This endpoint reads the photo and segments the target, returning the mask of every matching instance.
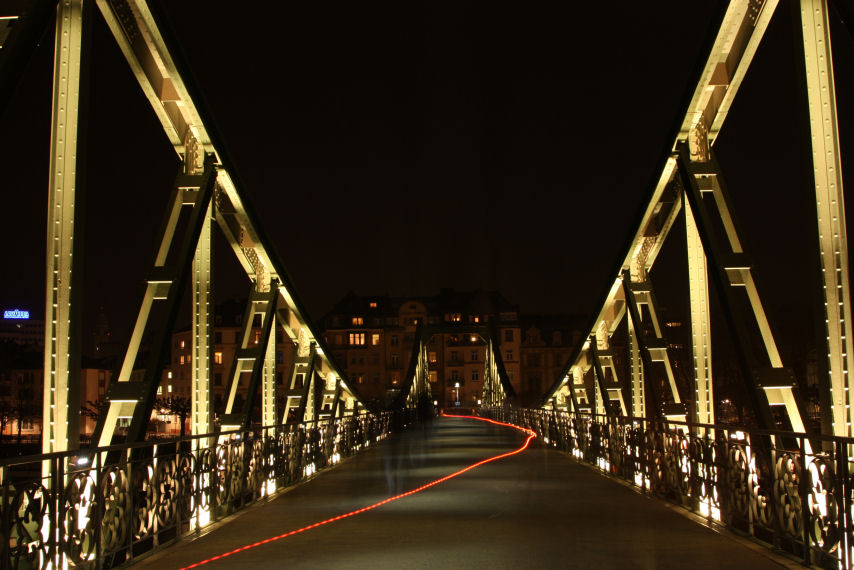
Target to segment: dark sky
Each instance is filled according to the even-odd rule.
[[[699,56],[706,29],[715,9],[712,3],[680,1],[624,4],[568,3],[503,8],[496,4],[384,3],[252,3],[238,10],[233,2],[179,1],[164,3],[186,59],[251,205],[314,320],[350,289],[362,294],[420,295],[434,293],[441,287],[498,289],[526,313],[593,313],[659,166],[658,161]],[[89,109],[84,118],[84,284],[86,322],[102,304],[117,332],[130,330],[178,161],[101,18],[95,14]],[[771,311],[811,298],[815,216],[795,66],[789,4],[781,4],[716,146],[743,227],[746,246],[757,260],[757,276]],[[5,213],[0,304],[42,311],[52,43],[49,31],[12,103],[0,115],[0,155]],[[219,247],[217,299],[243,295],[249,288],[226,247]],[[837,70],[839,101],[852,100],[854,88],[849,67]],[[836,58],[854,62],[851,38],[842,27],[834,44]],[[850,118],[840,109],[844,148],[851,148]]]

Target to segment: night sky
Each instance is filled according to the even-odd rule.
[[[250,202],[313,319],[318,319],[350,289],[360,294],[424,295],[444,287],[497,289],[527,313],[594,313],[653,179],[659,177],[661,151],[672,142],[672,125],[691,80],[715,6],[711,2],[565,3],[507,8],[492,4],[386,3],[255,3],[240,11],[233,2],[180,1],[164,3],[199,91]],[[178,161],[98,12],[94,20],[89,109],[84,118],[84,181],[80,200],[84,207],[84,330],[88,330],[98,307],[103,305],[117,335],[130,333]],[[815,215],[801,96],[798,91],[789,2],[780,5],[715,147],[731,190],[747,251],[754,256],[760,291],[772,316],[793,305],[810,305],[817,265]],[[43,312],[45,219],[48,175],[52,31],[48,31],[9,107],[0,111],[0,160],[4,213],[0,305]],[[216,267],[218,300],[247,294],[249,285],[221,239]],[[834,24],[839,102],[854,100],[854,79],[850,74],[854,45],[845,29]],[[660,300],[684,282],[680,249],[671,243],[654,273]],[[839,109],[844,156],[853,156],[852,107]]]

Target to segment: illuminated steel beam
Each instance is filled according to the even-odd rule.
[[[191,412],[191,434],[196,435],[211,433],[214,426],[211,405],[211,387],[212,371],[211,362],[213,342],[212,280],[213,276],[212,227],[214,205],[212,200],[207,211],[193,259],[193,275],[192,298],[193,304],[192,345]],[[204,153],[195,140],[187,140],[187,149],[184,165],[184,173],[188,175],[204,174]],[[197,445],[204,445],[203,440],[195,440]]]
[[[597,335],[604,320],[613,331],[615,319],[611,318],[624,300],[620,285],[620,275],[628,269],[634,281],[645,281],[675,220],[681,206],[681,194],[674,183],[676,159],[671,152],[681,142],[688,142],[691,160],[706,160],[723,125],[732,101],[740,86],[777,5],[775,0],[736,0],[729,3],[715,24],[715,35],[685,107],[668,153],[661,161],[661,173],[650,192],[650,197],[620,265],[592,323],[587,335]],[[562,372],[547,394],[544,403],[549,401],[565,384],[574,383],[584,360],[587,340],[576,347]],[[692,302],[692,328],[698,331],[694,338],[708,338],[708,326],[696,312],[703,302]],[[707,296],[705,284],[699,281],[699,269],[691,263],[693,299]],[[711,367],[703,367],[697,380],[702,392],[711,398]],[[704,349],[695,347],[695,356],[704,362],[711,362],[708,343]],[[712,417],[706,404],[706,417]]]
[[[107,389],[104,407],[96,425],[92,440],[97,446],[109,445],[121,418],[131,418],[126,441],[135,442],[144,439],[164,365],[170,354],[172,329],[180,307],[180,298],[186,287],[203,229],[208,219],[217,174],[210,155],[206,159],[203,174],[179,174],[175,181],[169,205],[160,233],[160,245],[148,278],[139,313],[120,370]],[[135,371],[141,343],[151,322],[151,312],[156,307],[162,307],[163,317],[156,330],[151,331],[154,338],[141,379]],[[179,244],[173,247],[181,211],[186,205],[192,208]]]
[[[269,339],[273,334],[277,302],[279,295],[274,283],[258,283],[250,294],[242,322],[239,342],[231,368],[228,396],[221,424],[223,431],[246,429],[251,426],[252,416],[267,365]],[[247,386],[246,396],[240,410],[236,410],[236,400],[239,389],[243,385]],[[260,317],[260,331],[254,331],[255,316]],[[248,381],[243,380],[248,374]]]
[[[128,63],[177,154],[183,158],[188,152],[186,140],[195,140],[206,153],[213,153],[218,168],[215,213],[217,223],[251,282],[269,280],[277,282],[282,301],[279,307],[287,313],[279,319],[286,333],[293,341],[304,335],[306,342],[316,344],[319,362],[318,369],[325,377],[329,372],[342,379],[343,398],[347,403],[346,409],[354,414],[364,408],[336,365],[323,349],[323,339],[315,333],[294,293],[287,274],[281,264],[265,246],[265,240],[238,187],[230,165],[211,133],[211,129],[192,94],[192,86],[180,72],[178,63],[168,45],[167,31],[158,26],[156,17],[145,0],[97,0],[97,4]]]
[[[695,422],[707,424],[714,424],[714,391],[712,377],[712,357],[710,308],[708,284],[708,271],[706,258],[690,205],[686,203],[685,210],[686,232],[686,246],[688,265],[689,295],[692,343],[692,351],[695,391]]]
[[[809,110],[821,263],[826,322],[826,334],[832,428],[834,435],[853,436],[854,410],[851,406],[852,383],[851,376],[854,364],[851,341],[852,320],[843,185],[831,43],[827,4],[822,0],[801,0],[800,5],[806,75],[806,86]]]
[[[83,36],[84,0],[60,0],[56,14],[50,166],[47,223],[47,257],[43,400],[43,424],[42,449],[44,453],[63,451],[78,445],[76,434],[69,433],[69,423],[76,425],[77,409],[71,410],[69,405],[79,398],[79,379],[72,373],[74,341],[72,337],[72,317],[80,297],[79,292],[72,289],[75,207],[75,188],[77,180],[77,152],[78,114]]]

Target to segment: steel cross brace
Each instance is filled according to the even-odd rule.
[[[203,175],[180,175],[176,178],[169,210],[163,221],[160,245],[148,279],[141,307],[121,369],[109,386],[103,407],[92,438],[92,446],[102,446],[110,444],[120,417],[131,417],[126,440],[131,443],[143,440],[145,435],[160,381],[160,375],[170,353],[172,331],[180,306],[180,298],[187,286],[194,256],[211,202],[216,182],[216,170],[212,155],[206,155]],[[153,306],[158,301],[164,301],[164,318],[156,332],[142,380],[131,380],[138,353]],[[181,209],[186,205],[193,205],[181,244],[175,252],[171,251]]]
[[[273,282],[268,292],[251,291],[242,323],[240,348],[236,352],[231,367],[229,393],[225,411],[221,421],[222,430],[245,429],[250,426],[257,399],[265,362],[268,344],[275,319],[276,306],[278,298],[278,290]],[[245,363],[251,363],[247,394],[240,412],[234,412],[233,408],[242,374],[245,370]],[[255,346],[250,346],[255,315],[261,315],[261,327],[260,336]]]

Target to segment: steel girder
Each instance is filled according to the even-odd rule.
[[[508,404],[518,404],[518,398],[507,374],[500,351],[500,339],[495,322],[490,322],[488,327],[487,344],[482,402],[484,407],[499,407]]]
[[[281,263],[266,245],[267,241],[239,187],[234,171],[216,138],[213,125],[193,95],[193,86],[181,71],[181,63],[169,43],[174,41],[144,0],[95,0],[128,63],[177,154],[181,157],[189,174],[197,156],[210,155],[216,170],[210,202],[198,218],[216,222],[252,283],[273,283],[278,298],[276,320],[293,342],[316,347],[318,374],[329,381],[321,396],[321,407],[328,407],[338,413],[353,413],[363,408],[357,394],[344,381],[338,367],[324,347],[295,295],[289,278]],[[193,279],[194,316],[193,325],[193,355],[196,361],[193,371],[193,401],[192,426],[195,433],[211,428],[212,420],[210,389],[211,319],[210,308],[211,271],[210,226],[208,222],[202,226],[201,237],[194,250]],[[114,426],[105,433],[103,425],[99,425],[95,443],[109,440],[120,414],[127,414],[129,404],[139,409],[133,415],[141,414],[144,407],[131,404],[148,399],[142,393],[123,385],[129,381],[140,339],[135,331],[121,372],[113,381],[113,404],[105,405],[104,421]],[[263,417],[265,422],[274,417],[274,373],[275,344],[267,343],[263,369]],[[145,429],[137,419],[129,435],[130,440],[143,437]],[[156,391],[156,380],[148,371],[146,381]],[[150,308],[151,299],[144,301],[141,316]],[[270,336],[275,337],[275,329],[270,329]]]
[[[752,361],[742,366],[761,424],[771,423],[768,403],[784,406],[795,430],[804,430],[803,417],[790,375],[783,367],[748,264],[743,261],[744,256],[726,200],[725,188],[715,164],[711,149],[773,13],[777,1],[731,1],[715,26],[715,36],[684,111],[674,142],[661,159],[661,174],[650,191],[650,198],[596,316],[589,329],[590,336],[614,328],[614,319],[626,297],[620,286],[626,271],[633,281],[645,281],[685,197],[692,333],[697,398],[694,421],[714,422],[707,276],[721,282],[720,294],[728,296],[731,286],[744,287],[766,350],[768,365],[758,370]],[[829,35],[825,3],[820,0],[801,1],[814,146],[817,198],[827,311],[829,354],[834,403],[835,434],[849,435],[848,374],[852,352],[847,348],[850,317],[845,229]],[[729,250],[718,269],[707,264],[708,246],[697,225],[698,208],[704,209],[698,194],[712,192]],[[568,405],[570,396],[584,395],[579,381],[586,364],[585,352],[587,340],[578,346],[544,401],[544,406]],[[645,366],[638,366],[641,354],[635,349],[631,369],[639,375]],[[681,161],[683,171],[676,175],[677,163]],[[721,272],[725,280],[713,276]]]
[[[80,98],[80,76],[83,52],[84,0],[60,0],[55,12],[56,28],[54,60],[50,166],[47,223],[45,334],[43,380],[43,427],[42,450],[45,454],[79,446],[78,434],[80,333],[74,330],[79,314],[80,289],[72,286],[79,272],[73,272],[74,252],[80,247],[74,242],[75,200],[77,177],[78,109]],[[43,6],[36,14],[46,10]]]

